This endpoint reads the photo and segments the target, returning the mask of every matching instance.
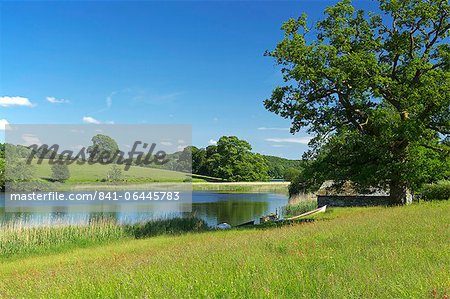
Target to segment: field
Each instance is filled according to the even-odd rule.
[[[131,181],[176,181],[182,181],[188,178],[187,174],[179,172],[160,169],[132,166],[128,171],[124,171],[122,166],[121,168],[124,180]],[[74,164],[69,165],[70,179],[66,182],[93,182],[100,181],[105,179],[109,170],[111,169],[111,165],[92,164],[92,165],[87,164],[79,165],[74,163]],[[41,164],[37,165],[35,162],[33,166],[36,171],[35,176],[39,178],[51,178],[51,166],[45,161]]]
[[[207,182],[204,180],[218,180],[215,178],[192,174],[192,175],[180,172],[161,169],[132,166],[128,171],[122,171],[123,179],[129,188],[134,188],[138,189],[145,188],[145,183],[160,182],[180,182],[193,181],[192,189],[198,191],[238,192],[278,192],[287,193],[289,182]],[[56,186],[62,189],[83,190],[95,188],[99,184],[106,178],[111,165],[106,165],[96,164],[90,165],[86,164],[82,165],[74,164],[69,165],[70,177],[63,186]],[[33,166],[35,170],[35,177],[44,180],[50,178],[52,173],[51,169],[51,165],[47,164],[44,159],[44,163],[37,165],[34,160]],[[135,185],[140,183],[140,187]]]
[[[450,205],[448,201],[417,204],[405,207],[385,208],[349,208],[333,209],[319,216],[315,222],[267,229],[246,229],[188,234],[177,236],[164,236],[135,240],[129,239],[113,241],[106,244],[31,255],[0,261],[0,297],[16,297],[127,298],[131,297],[158,298],[188,297],[195,298],[405,298],[447,298],[450,293],[449,219]]]

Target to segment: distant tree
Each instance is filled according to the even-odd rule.
[[[293,168],[292,167],[288,168],[284,171],[283,178],[288,181],[292,181],[295,178],[300,175],[301,171],[301,170],[297,168]]]
[[[55,181],[63,182],[70,178],[70,172],[67,164],[60,162],[62,163],[57,163],[53,164],[51,168],[52,172],[52,179]]]
[[[114,139],[108,136],[100,134],[97,134],[91,139],[93,144],[87,148],[87,152],[90,154],[90,158],[95,160],[99,162],[112,163],[112,159],[119,150],[117,143]]]
[[[204,174],[207,175],[207,170],[205,169],[206,155],[206,150],[202,148],[197,148],[193,146],[192,149],[192,173],[200,174]]]
[[[2,158],[0,158],[0,190],[3,191],[5,190],[5,160]]]
[[[3,168],[3,174],[0,174],[0,185],[5,185],[4,188],[11,192],[27,192],[48,190],[49,186],[34,174],[36,174],[34,165],[27,163],[27,159],[32,152],[29,148],[19,145],[5,144],[5,158],[0,160],[0,164],[3,164],[3,166],[0,165],[0,169]]]
[[[306,156],[316,162],[312,164],[317,171],[313,176],[341,181],[350,179],[360,186],[389,186],[392,204],[402,204],[406,201],[407,188],[415,189],[433,176],[439,178],[439,169],[443,169],[448,163],[450,148],[441,137],[450,135],[450,46],[448,42],[450,26],[450,5],[448,0],[409,0],[399,1],[379,0],[379,8],[384,17],[355,9],[349,0],[345,0],[325,10],[325,18],[317,23],[311,32],[305,16],[289,20],[283,24],[284,38],[268,55],[274,58],[282,67],[282,72],[286,85],[273,90],[271,98],[265,101],[265,108],[293,121],[290,131],[294,133],[305,127],[316,136],[311,143],[312,149]]]
[[[193,146],[186,146],[180,154],[175,164],[176,166],[174,170],[185,172],[192,172],[192,158],[193,152],[197,150],[198,149]]]
[[[118,182],[123,181],[123,174],[121,168],[117,165],[115,164],[111,166],[111,167],[107,174],[106,180],[109,182]]]
[[[286,169],[290,168],[294,168],[301,169],[303,168],[304,161],[300,160],[292,160],[274,156],[264,155],[265,160],[266,160],[269,167],[269,171],[268,172],[270,177],[275,179],[279,179],[284,178],[284,176]]]
[[[28,182],[34,180],[35,170],[33,165],[28,164],[24,158],[26,158],[31,154],[31,150],[23,146],[19,145],[5,144],[5,181],[12,182]]]
[[[1,143],[0,144],[0,158],[4,158],[5,156],[5,144]]]
[[[224,136],[219,139],[216,147],[208,147],[205,151],[211,155],[207,156],[205,164],[208,169],[209,175],[216,177],[223,178],[232,181],[264,181],[268,179],[268,167],[266,162],[261,155],[252,153],[250,144],[247,141],[241,140],[234,136]]]

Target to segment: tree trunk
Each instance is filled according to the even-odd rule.
[[[406,182],[401,182],[391,181],[390,188],[390,201],[392,205],[402,205],[407,203],[407,186]]]
[[[405,169],[403,167],[406,160],[406,150],[409,144],[407,140],[403,139],[395,140],[392,150],[393,155],[394,171],[393,171],[390,183],[390,200],[392,205],[402,205],[407,203],[407,189],[408,183],[403,179]]]

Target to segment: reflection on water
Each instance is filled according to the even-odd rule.
[[[269,193],[224,193],[202,192],[193,192],[193,202],[192,213],[172,212],[168,213],[163,211],[145,212],[129,212],[103,213],[114,219],[119,223],[132,223],[154,219],[194,215],[205,220],[210,225],[215,225],[219,223],[226,222],[235,225],[252,220],[257,220],[261,216],[273,212],[278,208],[287,204],[288,200],[287,196],[283,194]],[[20,220],[27,225],[43,225],[68,224],[89,223],[93,218],[98,217],[99,213],[71,213],[66,209],[58,208],[49,213],[6,213],[0,208],[0,222],[7,222],[15,220]],[[4,194],[0,193],[0,201],[2,206],[4,201]]]

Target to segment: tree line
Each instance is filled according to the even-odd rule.
[[[143,165],[133,160],[134,166],[158,167],[170,170],[188,172],[200,175],[222,179],[226,181],[267,181],[271,179],[283,179],[291,181],[302,172],[304,162],[299,160],[290,160],[273,156],[267,156],[252,152],[250,143],[235,136],[223,136],[218,140],[217,145],[212,145],[205,148],[200,148],[193,146],[189,146],[178,152],[167,155],[168,163],[161,165]],[[9,174],[23,181],[27,181],[33,172],[31,165],[27,166],[24,160],[32,154],[37,158],[46,159],[57,156],[59,154],[50,150],[33,152],[32,149],[19,145],[15,146],[10,145],[9,156],[13,153],[15,157],[9,157],[10,162],[16,166],[9,168],[14,172]],[[107,152],[111,154],[118,149],[116,141],[110,137],[99,134],[92,138],[92,146],[97,148],[97,154]],[[63,182],[70,178],[70,171],[67,163],[54,163],[51,168],[52,174],[49,180]],[[0,144],[0,180],[1,188],[4,189],[5,179],[5,144]],[[119,181],[122,176],[122,172],[116,165],[112,167],[105,180],[110,181]]]

